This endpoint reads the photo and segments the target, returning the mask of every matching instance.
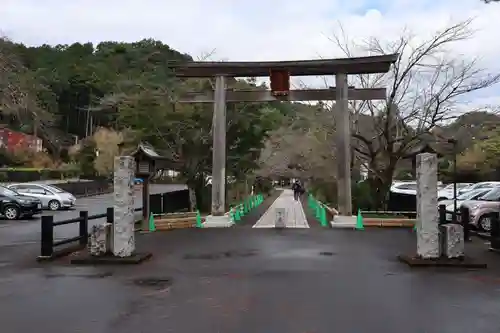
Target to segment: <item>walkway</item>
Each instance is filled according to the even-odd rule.
[[[282,193],[262,216],[252,228],[275,228],[276,220],[276,209],[283,208],[285,209],[284,220],[286,228],[309,228],[305,214],[303,210],[301,202],[294,200],[292,190],[286,189]]]

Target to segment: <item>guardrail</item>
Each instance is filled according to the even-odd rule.
[[[47,260],[65,255],[87,246],[89,237],[88,225],[88,221],[105,218],[107,223],[114,223],[114,210],[112,207],[108,207],[105,213],[92,215],[88,215],[88,211],[80,211],[79,217],[60,221],[54,221],[54,216],[48,215],[43,215],[41,218],[41,252],[38,261]],[[77,236],[55,241],[54,236],[54,228],[63,225],[74,224],[79,223],[79,234]],[[56,251],[55,247],[57,247],[75,242],[79,242],[73,246]],[[133,209],[135,212],[142,211],[142,207]]]

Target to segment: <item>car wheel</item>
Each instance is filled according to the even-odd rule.
[[[439,196],[438,201],[446,200],[448,199],[444,197],[440,197]]]
[[[4,209],[3,214],[8,220],[14,220],[18,219],[20,215],[20,211],[17,207],[13,206],[8,206]]]
[[[491,217],[487,215],[483,216],[482,215],[478,221],[478,228],[482,231],[486,232],[490,232],[491,230]]]
[[[51,200],[48,204],[48,208],[53,211],[56,211],[60,209],[61,205],[59,202],[60,201],[55,200]]]

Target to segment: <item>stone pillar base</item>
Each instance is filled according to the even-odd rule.
[[[203,228],[218,228],[231,227],[234,223],[231,218],[227,215],[221,216],[216,216],[211,215],[207,216],[205,221],[203,224]]]
[[[458,224],[445,224],[440,227],[442,235],[442,255],[449,259],[456,258],[460,258],[464,256],[464,242],[463,227]]]
[[[355,216],[346,216],[336,215],[330,223],[333,229],[334,228],[355,228],[356,226],[356,221],[357,217]]]

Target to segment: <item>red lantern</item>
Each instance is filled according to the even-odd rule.
[[[290,73],[286,70],[271,70],[270,73],[271,88],[271,92],[273,96],[288,96],[290,89]]]

